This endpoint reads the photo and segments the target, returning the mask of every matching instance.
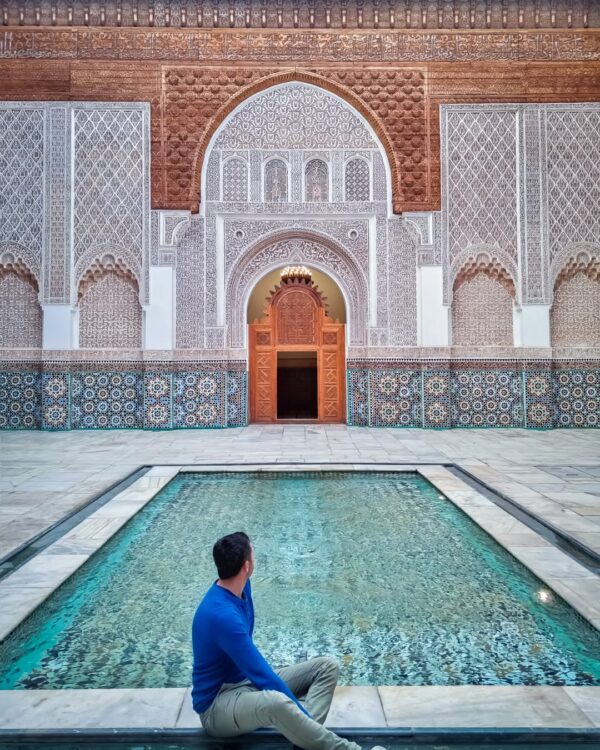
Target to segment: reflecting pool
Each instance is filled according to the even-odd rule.
[[[339,660],[343,685],[448,685],[475,684],[600,685],[600,634],[425,480],[415,474],[370,472],[181,473],[0,645],[0,688],[177,687],[191,684],[190,624],[199,598],[216,577],[210,551],[217,537],[236,530],[246,530],[255,545],[256,570],[252,579],[256,613],[255,641],[275,667],[318,655],[330,655]]]

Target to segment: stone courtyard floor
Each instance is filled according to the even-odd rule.
[[[555,528],[600,555],[600,431],[576,430],[537,432],[516,429],[434,431],[411,429],[372,429],[311,425],[252,426],[222,431],[101,431],[53,433],[33,432],[0,432],[0,558],[8,554],[65,516],[145,465],[155,467],[95,513],[110,531],[109,537],[181,469],[236,466],[301,464],[305,468],[415,467],[449,498],[600,629],[599,577],[572,561],[499,508],[485,508],[488,501],[438,464],[454,464]],[[377,728],[478,728],[594,732],[593,738],[600,736],[600,687],[508,686],[465,685],[461,686],[355,686],[338,688],[327,722],[329,726]],[[189,688],[157,688],[140,690],[0,690],[0,733],[31,731],[132,728],[199,729],[198,719],[191,709]],[[0,582],[0,632],[4,619],[19,621],[53,590],[97,549],[77,527],[64,538],[45,551]]]
[[[367,463],[454,463],[596,552],[600,554],[600,430],[557,430],[544,432],[518,429],[442,430],[350,428],[343,425],[255,425],[229,430],[142,431],[0,432],[0,557],[4,557],[68,513],[81,506],[141,466],[157,464],[224,464],[288,462],[340,464]]]

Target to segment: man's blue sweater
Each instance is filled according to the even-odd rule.
[[[285,694],[307,713],[284,682],[271,668],[252,641],[254,625],[254,611],[249,579],[240,598],[215,582],[206,593],[196,610],[192,627],[192,640],[194,660],[192,698],[194,711],[201,713],[208,709],[217,695],[223,683],[236,683],[248,679],[258,690],[275,690]]]

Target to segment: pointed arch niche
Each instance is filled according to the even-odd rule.
[[[0,348],[39,348],[42,344],[42,309],[38,300],[39,289],[37,280],[27,264],[15,252],[8,251],[2,252],[0,247]]]
[[[513,346],[513,311],[516,294],[514,278],[498,258],[485,250],[468,256],[454,277],[451,309],[452,321],[452,346]]]
[[[337,423],[345,421],[345,307],[343,296],[333,280],[322,273],[312,272],[312,278],[282,280],[280,268],[259,279],[248,301],[248,330],[250,385],[250,416],[252,422],[272,423],[282,421],[295,420]],[[342,320],[329,316],[329,312],[343,316]]]
[[[573,254],[557,274],[554,283],[554,294],[550,317],[551,343],[553,347],[563,346],[568,347],[600,347],[600,256],[594,253],[594,247]]]
[[[79,344],[81,348],[140,348],[142,344],[142,308],[140,304],[138,280],[133,272],[118,258],[108,252],[100,259],[95,260],[81,277],[78,286],[79,330]]]

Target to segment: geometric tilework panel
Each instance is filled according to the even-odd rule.
[[[600,426],[600,369],[583,362],[557,363],[549,360],[530,362],[483,361],[458,363],[440,362],[375,362],[357,366],[351,363],[347,371],[347,424],[356,426],[419,427],[432,428],[523,427],[541,429],[564,427],[596,428]],[[173,363],[146,371],[111,370],[62,372],[0,371],[0,429],[42,429],[47,430],[133,428],[155,429],[237,427],[247,425],[248,391],[247,371],[225,369],[226,363],[212,362],[210,368],[180,372],[173,370]]]
[[[451,372],[451,395],[452,427],[523,427],[522,380],[519,372],[507,370],[503,371],[460,370]]]
[[[40,429],[41,425],[40,412],[40,374],[35,372],[0,372],[0,429]]]
[[[10,272],[0,278],[0,347],[11,348],[37,348],[42,346],[42,310],[39,304],[37,292],[30,283],[15,273]]]
[[[554,427],[590,427],[594,428],[600,426],[600,369],[567,369],[554,371],[553,378]]]
[[[152,371],[144,373],[144,404],[143,411],[144,427],[150,429],[168,429],[172,427],[172,374],[168,372]]]
[[[347,420],[349,425],[358,426],[368,426],[370,421],[369,408],[369,371],[361,369],[349,369],[347,372]]]
[[[451,426],[452,413],[451,408],[451,394],[450,373],[449,369],[423,370],[423,426],[434,428],[447,428]]]
[[[71,377],[69,373],[41,373],[41,392],[42,430],[65,430],[71,428],[71,405],[70,401],[71,385]]]
[[[551,346],[600,346],[600,281],[591,279],[582,271],[562,281],[555,291],[553,303],[551,310]]]
[[[247,425],[247,372],[226,369],[226,363],[213,361],[208,371],[172,372],[167,368],[136,372],[124,370],[85,372],[24,372],[14,371],[0,372],[0,429],[40,429],[47,430],[136,428],[157,429],[224,427],[241,427]]]
[[[72,425],[73,429],[122,428],[138,428],[143,426],[142,411],[142,375],[134,372],[84,372],[71,375],[72,391]]]
[[[225,373],[226,378],[227,398],[227,426],[232,427],[239,427],[247,424],[248,391],[247,384],[247,372],[230,371]]]
[[[422,426],[421,373],[417,370],[376,370],[369,373],[370,382],[369,387],[371,426],[394,426],[417,427]]]
[[[524,371],[525,416],[525,426],[530,428],[547,429],[552,428],[554,418],[552,373],[551,368]]]
[[[555,427],[582,427],[595,428],[600,426],[600,368],[571,366],[559,369],[552,361],[523,362],[507,367],[507,363],[481,362],[458,368],[447,365],[434,368],[424,362],[421,369],[392,362],[349,368],[347,374],[348,425],[402,427],[412,420],[413,426],[430,428],[525,427],[537,429],[551,429]],[[408,404],[398,405],[402,395],[406,395]],[[399,382],[404,384],[400,393]]]
[[[173,427],[178,428],[192,428],[223,427],[227,424],[226,405],[226,377],[224,371],[207,371],[203,372],[192,372],[174,373],[173,378]]]

